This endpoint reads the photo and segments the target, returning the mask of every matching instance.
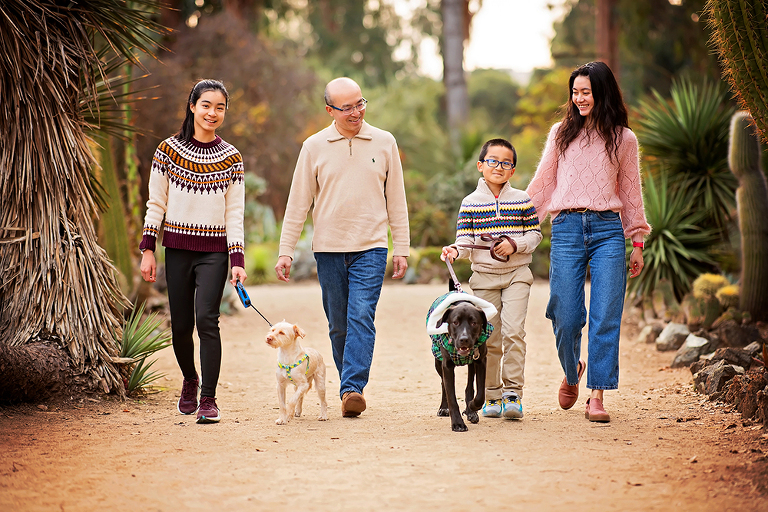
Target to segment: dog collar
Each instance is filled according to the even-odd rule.
[[[306,352],[303,357],[299,359],[296,363],[289,365],[285,365],[278,362],[278,367],[286,371],[288,379],[293,382],[291,375],[291,370],[295,368],[304,362],[309,360],[309,356]],[[309,368],[309,364],[307,364],[307,368],[305,372],[305,376],[308,372]]]

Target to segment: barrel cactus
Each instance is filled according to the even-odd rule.
[[[711,43],[717,52],[723,67],[723,73],[742,108],[751,112],[755,120],[758,132],[764,141],[768,142],[768,97],[765,93],[768,88],[768,72],[766,64],[768,60],[768,0],[708,0],[705,9],[707,24],[711,31]]]
[[[695,279],[692,286],[693,295],[698,298],[713,297],[719,289],[730,284],[725,276],[709,273],[704,273]]]
[[[742,250],[742,266],[740,296],[740,309],[749,313],[753,320],[768,320],[768,188],[761,164],[761,150],[752,118],[747,112],[738,112],[733,116],[730,130],[729,167],[740,182],[736,194]]]

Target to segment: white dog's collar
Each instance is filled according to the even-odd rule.
[[[445,296],[441,303],[437,305],[430,315],[427,322],[427,334],[432,335],[449,333],[447,324],[443,323],[439,326],[437,325],[442,319],[443,315],[449,306],[457,302],[464,301],[469,302],[482,309],[488,321],[496,315],[497,310],[493,304],[469,293],[459,292],[454,292]]]

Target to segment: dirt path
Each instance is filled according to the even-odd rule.
[[[87,400],[70,404],[51,404],[47,411],[30,406],[0,409],[0,510],[41,511],[145,510],[150,511],[215,510],[426,510],[459,511],[471,509],[549,510],[556,511],[605,510],[748,511],[767,510],[768,441],[758,426],[743,425],[739,415],[726,413],[690,391],[690,372],[665,368],[672,357],[625,339],[622,348],[621,390],[605,394],[613,422],[593,425],[583,418],[584,384],[578,405],[568,412],[557,408],[556,393],[562,374],[556,357],[551,326],[544,316],[548,287],[540,281],[533,288],[527,324],[528,338],[524,421],[483,419],[466,433],[451,433],[449,419],[435,416],[441,392],[424,326],[426,311],[443,286],[386,285],[377,314],[378,339],[370,383],[366,390],[369,409],[358,419],[342,419],[338,397],[338,376],[334,367],[317,284],[278,285],[248,288],[255,305],[273,322],[286,319],[300,324],[308,334],[304,344],[321,350],[328,364],[330,421],[316,422],[319,406],[313,389],[305,402],[305,416],[278,427],[274,372],[276,352],[263,342],[267,324],[252,309],[223,319],[224,359],[218,398],[224,420],[218,425],[198,425],[175,410],[180,378],[171,350],[165,350],[156,366],[170,376],[160,382],[168,388],[137,401]],[[461,369],[457,380],[465,383],[466,369]]]

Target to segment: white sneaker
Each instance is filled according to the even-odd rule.
[[[511,419],[523,419],[523,410],[520,398],[519,398],[515,392],[510,392],[502,395],[502,406],[503,410],[502,414],[504,418]]]
[[[501,417],[503,408],[501,400],[495,399],[497,400],[487,400],[484,405],[482,409],[482,415],[485,417],[490,417],[497,418]]]

